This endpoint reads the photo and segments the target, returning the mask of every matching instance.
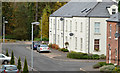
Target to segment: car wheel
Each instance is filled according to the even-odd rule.
[[[5,66],[7,63],[8,65],[8,61],[4,61]]]

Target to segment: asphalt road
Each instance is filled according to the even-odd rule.
[[[96,63],[84,62],[78,62],[72,61],[74,62],[70,61],[61,61],[52,59],[42,55],[40,53],[34,52],[34,69],[38,70],[39,71],[80,71],[80,67],[81,68],[88,66],[88,68],[91,64],[92,65]],[[3,47],[4,52],[7,48],[10,54],[11,53],[13,49],[14,54],[18,59],[20,55],[21,59],[21,60],[23,63],[26,55],[27,61],[29,66],[31,66],[31,50],[26,48],[27,47],[31,46],[30,45],[20,44],[3,44],[2,49]]]

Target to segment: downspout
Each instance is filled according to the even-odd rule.
[[[88,23],[88,54],[90,54],[90,18],[89,16]]]
[[[64,16],[63,18],[63,49],[64,47]]]
[[[55,19],[55,45],[56,43],[56,32],[57,34],[56,25],[57,25],[56,22],[56,16]]]
[[[119,64],[119,41],[120,37],[118,37],[118,66]],[[119,25],[118,30],[118,35],[120,33],[119,29],[120,31],[120,22],[118,22],[118,27]]]

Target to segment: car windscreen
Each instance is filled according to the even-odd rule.
[[[46,45],[42,45],[39,47],[49,47]]]
[[[7,70],[17,70],[17,67],[13,66],[8,66],[4,68]]]

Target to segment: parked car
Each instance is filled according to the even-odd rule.
[[[39,45],[40,43],[40,42],[33,42],[33,50],[37,50],[38,43]],[[32,46],[31,44],[31,48],[32,50]]]
[[[40,52],[46,52],[44,51],[50,52],[50,49],[47,45],[43,44],[39,44],[37,47],[37,51]]]
[[[15,65],[2,65],[1,72],[2,73],[19,73],[19,71]]]
[[[10,62],[11,58],[12,57],[8,57],[3,54],[0,54],[0,62],[3,64],[8,64]]]

